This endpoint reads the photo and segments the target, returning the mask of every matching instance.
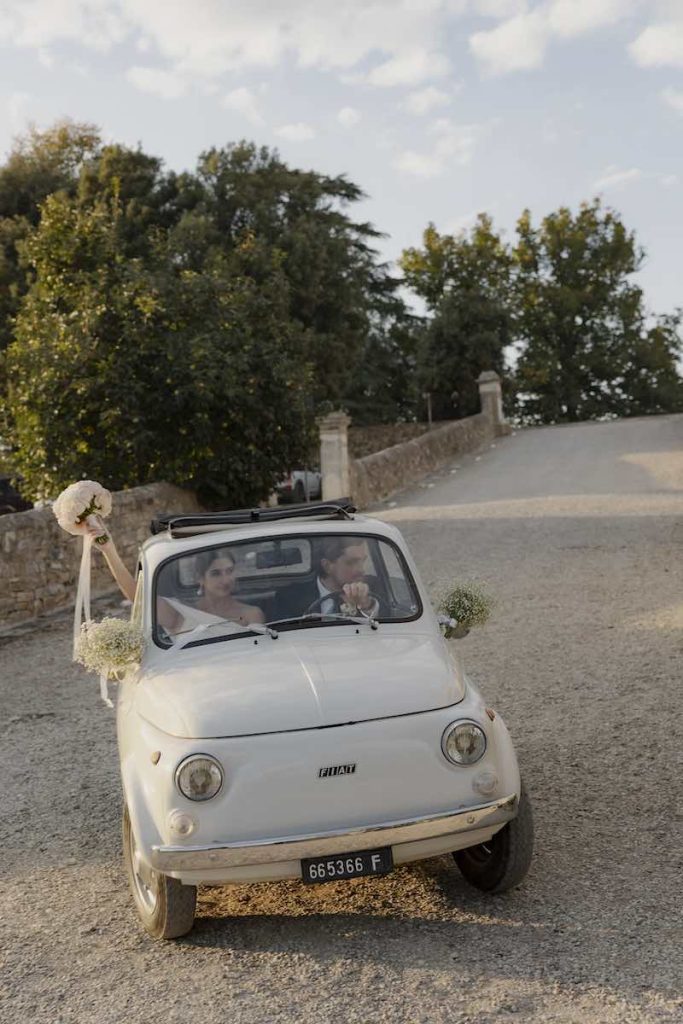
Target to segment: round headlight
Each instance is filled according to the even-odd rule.
[[[463,721],[449,726],[444,733],[442,740],[442,749],[444,754],[452,763],[460,765],[471,765],[480,760],[486,749],[486,737],[482,729],[475,722]]]
[[[194,755],[187,758],[178,765],[175,776],[176,784],[182,795],[193,801],[202,801],[210,799],[217,795],[223,785],[223,769],[217,760],[207,755]]]

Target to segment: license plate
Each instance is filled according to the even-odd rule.
[[[391,847],[372,850],[366,850],[353,853],[339,854],[316,858],[309,858],[301,860],[302,876],[304,883],[311,884],[346,879],[362,876],[385,874],[393,869],[393,861]]]

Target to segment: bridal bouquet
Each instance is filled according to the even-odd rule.
[[[81,525],[91,516],[108,517],[112,508],[111,493],[95,481],[82,480],[68,486],[63,490],[53,504],[53,511],[60,526],[66,531],[77,536],[80,532],[77,527]],[[107,533],[103,534],[94,539],[96,543],[103,544],[107,539]]]
[[[448,625],[445,634],[447,639],[463,636],[473,627],[485,624],[490,615],[492,604],[491,599],[476,586],[472,585],[461,585],[454,588],[442,596],[438,609],[452,620],[453,625]]]
[[[141,630],[124,620],[109,616],[98,622],[91,621],[81,624],[75,659],[88,670],[110,677],[116,677],[139,664],[143,650],[143,636]]]
[[[109,516],[112,508],[112,500],[111,493],[97,482],[88,480],[80,480],[63,490],[53,504],[53,511],[59,525],[70,534],[83,536],[83,543],[74,614],[73,641],[73,658],[77,659],[81,624],[83,617],[88,625],[91,619],[90,607],[91,585],[91,552],[93,536],[79,528],[92,516],[91,523],[101,529],[101,518]],[[95,543],[104,544],[109,538],[105,532],[95,538]]]
[[[114,707],[108,695],[107,683],[110,678],[120,680],[128,671],[133,670],[139,665],[143,651],[143,636],[141,630],[127,621],[112,617],[106,617],[99,622],[87,621],[82,623],[75,647],[75,660],[81,664],[88,670],[100,674],[100,695],[107,706]]]

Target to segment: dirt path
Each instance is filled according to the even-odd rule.
[[[489,899],[468,890],[445,857],[377,879],[310,888],[294,884],[202,892],[196,929],[186,940],[159,945],[138,929],[119,860],[119,789],[112,716],[98,705],[96,684],[69,664],[69,622],[55,622],[0,647],[2,864],[0,1018],[6,1024],[17,1022],[246,1022],[409,1022],[489,1024],[507,1021],[616,1024],[683,1021],[683,930],[681,926],[681,639],[683,635],[683,416],[522,432],[462,461],[378,512],[402,528],[431,587],[470,577],[484,582],[498,602],[490,625],[460,642],[470,672],[509,722],[535,807],[539,850],[530,876],[520,890]]]

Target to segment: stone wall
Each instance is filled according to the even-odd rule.
[[[408,441],[351,461],[350,470],[352,499],[357,506],[363,508],[420,479],[442,466],[460,453],[469,452],[494,439],[497,433],[496,428],[489,415],[481,413],[436,428]]]
[[[383,424],[364,426],[350,426],[348,433],[348,444],[350,456],[355,459],[359,459],[371,454],[410,440],[427,432],[429,428],[427,423],[400,423],[396,424]],[[437,429],[445,423],[437,424]]]
[[[35,618],[39,615],[71,606],[75,599],[82,544],[79,538],[70,536],[58,526],[51,508],[46,507],[23,512],[0,516],[0,563],[2,586],[0,593],[0,629]],[[114,493],[112,514],[108,520],[118,550],[129,569],[134,573],[139,545],[150,535],[149,524],[154,515],[163,512],[189,512],[201,510],[194,494],[165,483],[158,483]],[[106,563],[93,546],[92,596],[111,592],[116,589]]]

